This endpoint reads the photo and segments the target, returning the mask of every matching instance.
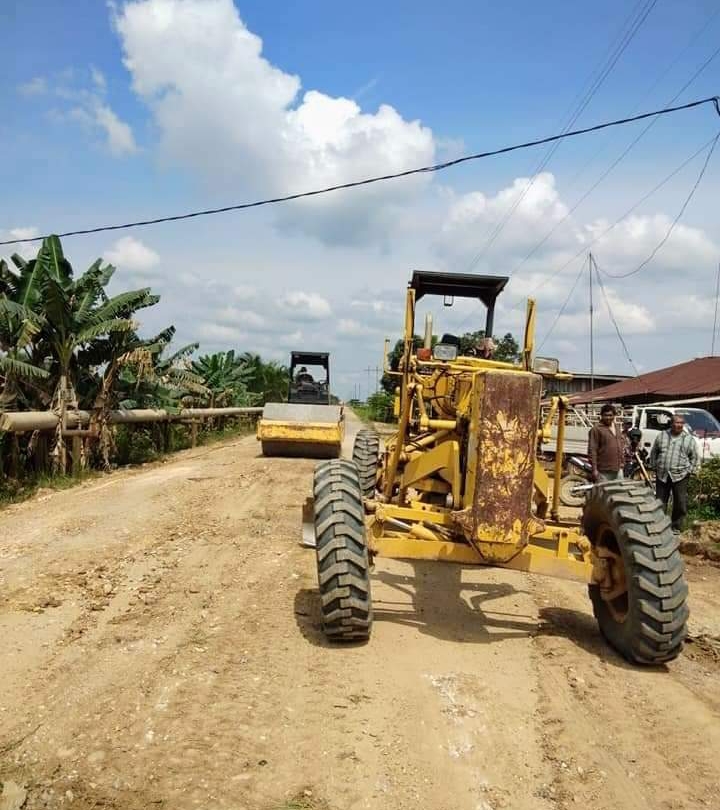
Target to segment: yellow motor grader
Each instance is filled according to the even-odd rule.
[[[535,302],[528,301],[521,361],[516,364],[475,356],[459,356],[459,339],[449,334],[432,346],[432,323],[426,324],[424,346],[415,347],[415,305],[426,296],[441,296],[447,306],[456,298],[479,299],[487,308],[485,335],[492,335],[496,300],[508,278],[415,271],[407,289],[403,355],[396,370],[385,369],[399,380],[396,401],[397,433],[381,447],[377,435],[365,429],[357,434],[352,460],[337,459],[320,464],[314,472],[310,543],[316,551],[324,630],[329,639],[366,639],[371,633],[372,616],[370,567],[374,557],[445,561],[463,565],[490,565],[585,582],[601,632],[613,647],[634,663],[656,664],[674,659],[682,650],[688,614],[684,566],[666,514],[650,489],[643,482],[617,481],[594,485],[588,495],[580,523],[560,519],[559,491],[535,457],[539,441],[557,418],[556,481],[560,481],[566,400],[556,397],[545,425],[538,425],[544,378],[560,375],[558,361],[534,357]]]

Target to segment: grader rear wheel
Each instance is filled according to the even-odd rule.
[[[357,468],[354,463],[346,460],[332,460],[316,467],[314,478],[314,519],[318,576],[324,632],[330,640],[365,640],[370,636],[372,617],[369,566],[363,503]]]
[[[632,663],[657,664],[672,660],[680,654],[687,631],[688,608],[686,602],[688,589],[684,576],[684,565],[669,521],[661,504],[645,485],[632,482],[610,482],[596,486],[592,491],[583,514],[584,530],[593,547],[597,559],[594,575],[595,583],[589,586],[589,595],[602,633],[612,646]]]
[[[357,466],[362,494],[366,499],[374,496],[376,488],[377,467],[379,452],[379,435],[374,431],[367,428],[359,431],[356,436],[353,448],[352,460]]]

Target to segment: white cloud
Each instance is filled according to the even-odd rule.
[[[134,153],[138,150],[131,127],[119,118],[115,112],[106,104],[98,104],[93,108],[94,119],[97,126],[105,132],[107,139],[107,145],[111,155],[118,156]]]
[[[242,301],[247,301],[252,299],[256,296],[257,292],[255,287],[248,285],[236,285],[233,289],[233,293],[236,298]]]
[[[10,239],[25,240],[34,238],[39,236],[39,228],[32,226],[28,227],[19,227],[8,230],[8,238]]]
[[[106,79],[103,73],[98,69],[94,66],[91,65],[90,68],[91,77],[94,84],[101,93],[105,92],[107,88],[107,84]]]
[[[293,291],[287,293],[281,298],[279,303],[281,308],[285,313],[287,317],[298,320],[321,320],[327,318],[332,314],[332,309],[328,301],[317,293],[308,293],[301,291]]]
[[[140,241],[131,236],[121,237],[104,255],[105,259],[122,270],[144,273],[160,264],[160,256],[153,250]]]
[[[15,253],[27,260],[35,257],[39,249],[41,243],[37,242],[30,242],[21,241],[12,245],[5,246],[0,254],[9,256]],[[3,234],[3,240],[28,240],[39,236],[40,232],[37,227],[31,226],[29,227],[18,227],[10,229]]]
[[[566,249],[569,243],[577,242],[575,250],[579,248],[580,235],[574,231],[571,220],[559,225],[567,213],[567,207],[561,200],[554,175],[548,172],[540,173],[530,187],[531,178],[516,178],[510,187],[499,190],[493,197],[477,191],[451,197],[450,204],[440,228],[436,243],[436,253],[457,270],[465,270],[468,266],[476,272],[490,272],[501,260],[519,262],[555,224],[558,228],[546,244],[545,251],[561,246]],[[498,227],[506,222],[503,228]]]
[[[224,345],[241,345],[246,343],[248,339],[248,335],[239,328],[215,323],[208,322],[200,325],[198,333],[201,338],[215,342],[211,345],[218,345],[218,343]]]
[[[265,329],[269,326],[266,320],[261,314],[248,310],[240,310],[231,306],[220,309],[217,313],[217,318],[220,322],[235,324],[250,331],[255,331]]]
[[[80,123],[89,129],[99,130],[104,134],[106,147],[111,154],[116,157],[134,153],[138,150],[131,127],[126,122],[122,121],[110,107],[96,99],[90,99],[85,106],[72,108],[68,114],[69,118]]]
[[[102,133],[104,145],[112,156],[119,157],[136,153],[138,148],[133,131],[129,124],[121,119],[106,100],[107,84],[104,74],[92,65],[84,78],[78,77],[75,71],[62,72],[59,83],[53,88],[55,96],[63,101],[75,105],[68,109],[60,110],[54,109],[49,112],[51,118],[59,122],[72,121],[80,124],[88,130]]]
[[[48,91],[48,84],[46,78],[41,76],[38,76],[18,86],[18,91],[21,95],[28,96],[37,96],[46,94]]]
[[[340,334],[348,336],[366,336],[375,334],[376,330],[351,318],[341,318],[338,322],[337,330]]]
[[[191,169],[214,186],[259,195],[297,192],[362,178],[370,174],[395,172],[431,162],[436,152],[432,132],[417,121],[406,121],[392,106],[382,104],[375,113],[364,113],[355,101],[311,89],[300,96],[300,78],[271,64],[262,54],[262,40],[246,28],[231,0],[139,0],[124,4],[114,16],[135,91],[149,105],[160,135],[160,150],[166,160]],[[359,242],[371,234],[391,233],[393,218],[428,181],[421,177],[398,183],[389,183],[341,194],[295,202],[276,210],[281,222],[289,228],[309,232],[331,243]]]

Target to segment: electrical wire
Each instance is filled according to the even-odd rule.
[[[564,313],[583,274],[585,269],[585,261],[583,261],[579,272],[566,298],[549,329],[543,338],[537,349],[538,353],[540,351],[553,332],[557,324]]]
[[[673,107],[668,107],[620,119],[605,122],[588,127],[496,149],[464,156],[437,164],[411,169],[400,172],[367,178],[314,190],[221,207],[115,225],[109,225],[64,232],[55,235],[61,238],[141,227],[254,208],[322,195],[336,191],[359,187],[420,174],[438,172],[460,164],[521,150],[634,122],[712,104],[720,118],[720,96],[711,96],[706,98],[697,100]],[[0,241],[0,246],[13,244],[37,242],[41,241],[47,236],[39,236],[30,238]]]
[[[550,275],[533,288],[530,292],[516,299],[509,307],[511,311],[525,305],[528,297],[532,297],[548,283],[559,275],[595,244],[609,233],[646,201],[658,191],[720,137],[720,135],[716,135],[705,143],[686,159],[655,186],[638,200],[614,222],[589,242],[584,244],[577,253],[570,258]],[[466,325],[468,321],[475,317],[482,304],[478,304],[456,328],[460,329]],[[699,177],[695,187],[699,184],[701,177]]]
[[[627,359],[634,371],[636,376],[640,376],[639,372],[633,361],[614,314],[610,302],[609,297],[607,293],[600,274],[595,263],[594,270],[608,313],[624,352]]]
[[[601,71],[600,75],[591,86],[566,125],[565,130],[570,129],[587,107],[594,96],[610,73],[625,50],[656,4],[657,0],[648,0],[630,31],[626,34],[607,65]],[[523,190],[494,229],[485,245],[473,259],[465,272],[470,272],[487,252],[508,223],[528,193],[559,147],[561,142],[557,141],[548,151],[534,171],[532,177]]]
[[[574,204],[561,219],[556,222],[548,232],[513,269],[509,275],[514,275],[547,241],[557,230],[564,223],[568,220],[577,209],[623,160],[659,119],[655,118],[651,120],[604,172],[600,176],[593,184]],[[703,63],[677,93],[668,101],[667,106],[673,104],[682,94],[698,77],[720,53],[720,45]]]
[[[713,140],[700,173],[695,183],[687,196],[674,220],[673,220],[664,236],[644,261],[633,270],[622,274],[613,274],[599,268],[598,271],[604,273],[607,277],[615,279],[625,279],[638,273],[649,264],[669,239],[674,229],[686,210],[702,180],[718,141],[720,138],[720,132]]]
[[[705,21],[671,62],[653,82],[645,92],[642,98],[631,112],[634,113],[646,99],[650,97],[663,80],[695,44],[700,37],[704,34],[720,14],[719,6]],[[674,103],[677,99],[697,78],[714,59],[717,55],[716,51],[702,64],[674,97],[667,102],[667,106]],[[568,184],[570,188],[578,178],[604,153],[606,147],[603,147],[588,160],[571,179]]]

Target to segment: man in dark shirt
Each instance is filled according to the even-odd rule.
[[[609,404],[604,404],[601,410],[600,422],[592,428],[589,433],[588,453],[592,466],[592,477],[595,482],[616,480],[623,478],[624,452],[624,441],[621,432],[615,423],[616,412],[613,406]]]

